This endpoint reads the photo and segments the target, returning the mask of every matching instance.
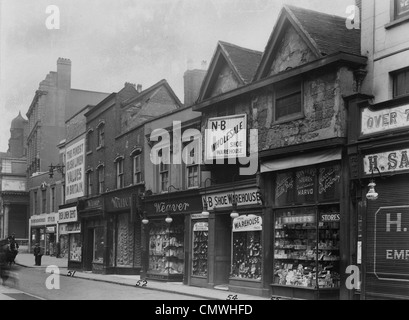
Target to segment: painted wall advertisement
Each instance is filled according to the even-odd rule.
[[[65,167],[66,175],[65,179],[66,193],[66,200],[74,199],[80,197],[84,196],[84,192],[85,162],[85,139],[81,139],[81,140],[67,147],[66,152],[66,162]]]
[[[247,157],[247,114],[239,115],[225,117],[211,118],[208,121],[205,137],[205,160],[210,161],[214,159],[221,159],[230,158]]]
[[[388,130],[397,129],[409,126],[409,105],[403,105],[405,106],[400,106],[377,111],[373,111],[368,108],[362,109],[361,122],[361,134],[365,135],[383,132]]]
[[[382,172],[394,172],[398,171],[409,170],[409,160],[408,156],[409,152],[409,149],[403,149],[399,150],[368,155],[364,157],[364,170],[365,174],[369,175],[373,173],[376,174],[378,173],[376,169],[377,168]]]
[[[409,206],[397,206],[393,207],[382,207],[376,212],[375,217],[374,258],[374,272],[378,279],[383,280],[409,281]]]

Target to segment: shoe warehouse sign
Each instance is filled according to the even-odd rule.
[[[362,110],[361,119],[361,135],[367,135],[371,134],[384,132],[390,130],[408,127],[409,125],[409,105],[404,105],[402,106],[375,111],[370,110],[370,108],[366,108]]]
[[[250,189],[220,193],[207,195],[202,197],[203,204],[207,204],[208,210],[213,210],[217,208],[231,208],[233,203],[234,197],[237,203],[237,206],[254,205],[261,205],[260,193],[257,188],[252,188]]]
[[[233,232],[237,232],[256,231],[261,231],[262,229],[262,219],[260,216],[252,215],[245,215],[247,216],[242,216],[238,217],[233,220]]]
[[[409,149],[402,149],[389,152],[385,152],[381,153],[368,155],[364,157],[364,171],[366,175],[371,175],[373,170],[375,175],[377,172],[376,167],[382,172],[394,172],[406,170],[409,170]]]
[[[247,114],[242,115],[238,115],[225,117],[211,118],[208,121],[205,137],[205,160],[210,161],[216,159],[234,158],[247,157]]]
[[[375,213],[374,262],[374,273],[379,280],[391,280],[409,282],[409,206],[397,206],[395,207],[382,207]]]

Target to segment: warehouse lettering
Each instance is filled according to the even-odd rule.
[[[235,229],[237,229],[249,226],[256,225],[260,224],[260,217],[256,216],[253,218],[251,218],[243,220],[235,220],[234,225]]]

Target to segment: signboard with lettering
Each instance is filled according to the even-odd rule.
[[[311,168],[309,169],[298,170],[296,173],[296,203],[307,203],[315,201],[315,186],[316,168]]]
[[[99,198],[89,199],[85,200],[85,203],[84,210],[97,209],[102,209],[102,206],[103,202],[101,197],[97,197]]]
[[[377,111],[372,111],[368,108],[363,109],[361,115],[361,135],[365,135],[383,132],[390,130],[402,128],[409,126],[409,105],[405,105],[392,108],[385,109]]]
[[[66,225],[66,232],[70,234],[73,233],[80,233],[81,231],[81,223],[79,222],[75,222],[77,223],[71,223]]]
[[[237,115],[224,117],[212,118],[208,120],[207,128],[205,134],[205,159],[207,160],[231,158],[246,157],[247,155],[247,114]]]
[[[318,197],[319,201],[322,201],[335,199],[339,199],[340,195],[341,170],[341,166],[337,164],[337,165],[328,166],[324,167],[320,167],[318,170]]]
[[[76,207],[72,207],[58,210],[58,223],[76,222],[78,220],[77,207],[75,206]]]
[[[262,219],[260,216],[254,215],[248,215],[244,216],[240,216],[234,219],[233,222],[233,232],[237,232],[256,231],[261,231],[262,229]]]
[[[208,231],[208,223],[206,222],[198,222],[194,224],[193,231]]]
[[[409,282],[409,206],[397,206],[395,207],[382,207],[376,212],[375,217],[374,258],[374,272],[378,279],[383,280],[392,280]]]
[[[309,215],[296,215],[292,216],[282,217],[281,223],[285,225],[298,224],[315,223],[315,215],[307,214]]]
[[[158,200],[153,202],[149,201],[145,202],[145,210],[150,214],[166,214],[167,212],[174,213],[184,213],[199,212],[201,213],[203,209],[200,196],[197,193],[193,198],[192,196],[179,199],[174,199],[170,198],[169,200]],[[201,215],[197,218],[202,218],[205,217]]]
[[[85,139],[81,139],[81,140],[67,147],[66,152],[65,176],[66,200],[74,199],[80,197],[84,196],[85,160],[85,147]]]
[[[368,155],[364,157],[364,170],[365,174],[370,175],[372,174],[373,170],[375,175],[378,171],[374,168],[378,168],[382,172],[396,172],[405,170],[409,170],[409,159],[408,157],[409,149],[398,150],[389,152],[385,152],[376,154]]]
[[[43,226],[48,225],[57,224],[58,218],[57,214],[55,213],[51,213],[49,214],[33,215],[30,219],[31,226]]]
[[[279,173],[276,175],[275,190],[275,202],[277,206],[288,204],[293,202],[294,194],[294,190],[295,186],[293,174],[292,172],[286,172],[284,173]]]
[[[257,188],[248,189],[221,193],[214,194],[210,194],[202,197],[203,205],[207,202],[208,210],[213,210],[216,208],[228,208],[232,206],[233,199],[235,198],[238,206],[253,205],[261,205],[261,201],[260,194]]]

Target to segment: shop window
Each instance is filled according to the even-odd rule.
[[[124,186],[124,159],[122,158],[118,158],[116,161],[116,183],[117,189],[123,188]]]
[[[105,125],[102,121],[102,123],[100,123],[97,129],[97,136],[98,140],[97,142],[98,148],[100,148],[104,147],[105,143]]]
[[[142,182],[142,176],[141,159],[141,155],[137,155],[133,157],[133,184],[137,184]]]
[[[325,288],[339,288],[340,284],[339,225],[340,218],[339,205],[334,205],[330,206],[311,207],[277,210],[275,214],[274,259],[274,284],[278,285],[303,287],[316,289]]]
[[[282,122],[294,120],[303,117],[302,98],[302,81],[296,81],[298,82],[290,83],[280,84],[275,87],[274,112],[274,118],[275,122]]]
[[[179,221],[175,218],[173,222],[170,225],[164,222],[158,222],[160,221],[150,223],[149,238],[149,263],[148,274],[152,276],[160,276],[164,278],[175,277],[179,277],[183,276],[184,270],[184,239],[183,218]]]
[[[231,273],[230,277],[233,278],[261,280],[262,270],[261,222],[261,217],[253,215],[241,216],[233,220],[232,264]]]
[[[99,227],[94,229],[94,240],[93,249],[94,247],[93,254],[93,262],[98,263],[103,263],[104,249],[104,243],[105,239],[104,234],[104,229],[103,227]]]
[[[97,175],[98,183],[97,181],[98,191],[97,189],[98,194],[100,194],[104,192],[104,187],[105,173],[105,169],[103,165],[100,165],[97,169]]]
[[[160,170],[160,182],[161,192],[166,192],[168,191],[169,181],[169,165],[162,162],[161,163],[159,166]]]
[[[208,265],[207,261],[208,257],[208,222],[196,222],[193,227],[193,241],[192,264],[192,276],[199,276],[206,277],[208,272]]]
[[[400,71],[392,73],[393,83],[393,94],[394,98],[407,95],[409,94],[409,69],[405,69]]]
[[[81,262],[82,260],[82,248],[81,235],[80,233],[76,233],[74,234],[70,234],[69,237],[70,235],[69,259],[70,261]]]
[[[409,16],[409,0],[392,0],[393,2],[394,12],[394,16],[395,20],[398,19],[402,17]]]

